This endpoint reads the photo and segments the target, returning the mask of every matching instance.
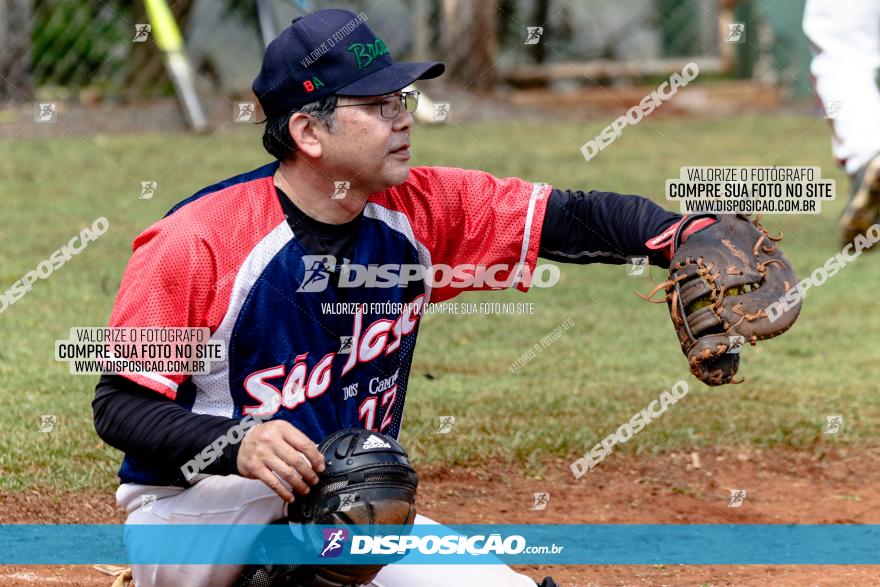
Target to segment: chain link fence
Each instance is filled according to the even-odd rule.
[[[16,48],[15,55],[5,52],[0,59],[4,73],[3,96],[6,100],[27,101],[34,97],[65,100],[143,97],[167,92],[169,88],[162,85],[162,58],[151,43],[134,42],[136,24],[148,22],[142,3],[122,0],[0,0],[0,32],[2,43]],[[173,8],[176,18],[185,20],[191,1],[181,0]]]
[[[526,37],[526,26],[543,26],[542,36],[550,47],[540,51],[542,43],[535,44],[538,51],[530,52],[532,62],[583,61],[594,59],[624,60],[700,56],[717,52],[720,0],[618,0],[611,2],[604,0],[502,0],[500,4],[502,37],[505,45],[522,44]]]
[[[171,95],[174,87],[164,71],[163,56],[150,34],[137,34],[141,27],[149,22],[143,2],[128,0],[0,0],[0,46],[14,48],[0,55],[0,72],[4,76],[0,85],[0,98],[10,101],[27,101],[34,98],[90,102],[105,100],[131,100]],[[215,41],[224,34],[231,34],[235,42],[224,47],[235,58],[241,39],[245,39],[253,61],[258,62],[261,48],[253,2],[239,0],[170,0],[168,4],[191,52],[194,47],[197,57],[210,36]],[[217,80],[211,62],[197,62],[200,80],[205,88],[216,85]],[[223,28],[231,25],[235,30],[231,33]]]
[[[674,58],[717,57],[720,45],[719,24],[722,0],[478,0],[273,0],[280,30],[294,17],[316,9],[335,6],[369,14],[368,24],[384,39],[397,59],[443,59],[449,65],[445,79],[470,89],[487,90],[506,80],[501,72],[526,65],[578,64],[598,60],[634,64]],[[0,100],[25,102],[37,98],[86,102],[130,100],[172,95],[174,88],[164,72],[162,55],[152,40],[135,41],[136,25],[148,22],[143,2],[131,0],[0,0]],[[197,71],[201,91],[218,91],[224,96],[245,94],[259,66],[262,49],[255,3],[249,0],[169,0],[169,5],[185,37],[190,58]],[[541,27],[542,41],[530,47],[526,42],[530,27]]]

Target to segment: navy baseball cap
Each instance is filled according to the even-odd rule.
[[[352,96],[376,96],[396,92],[418,80],[436,78],[444,72],[446,66],[440,62],[420,62],[396,63],[384,43],[365,23],[366,15],[339,9],[324,9],[295,19],[266,49],[261,69],[252,86],[254,93],[260,102],[267,117],[283,115],[298,107],[334,94]]]

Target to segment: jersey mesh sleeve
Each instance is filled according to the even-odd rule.
[[[109,323],[110,327],[210,327],[207,318],[214,291],[212,287],[218,280],[210,249],[204,241],[197,236],[178,229],[174,224],[167,226],[170,219],[155,224],[138,236],[133,245],[134,251],[125,271]],[[190,375],[170,373],[122,373],[125,377],[139,384],[159,392],[171,399],[175,399],[178,385],[187,379]]]
[[[277,226],[285,222],[270,175],[263,173],[186,202],[138,236],[133,243],[133,254],[125,271],[110,321],[110,327],[193,327],[208,328],[213,335],[222,322],[228,309],[235,281],[241,266],[259,243]],[[124,376],[175,400],[177,388],[190,375],[146,373]]]
[[[494,272],[494,279],[524,291],[529,289],[537,261],[542,227],[551,186],[543,183],[534,184],[519,178],[497,178],[486,172],[442,167],[415,167],[406,182],[380,194],[371,201],[405,214],[409,220],[416,238],[429,252],[431,266],[448,265],[462,271],[461,265],[488,268],[501,265]],[[451,299],[463,291],[487,289],[496,289],[482,281],[466,279],[444,286],[435,287],[431,293],[431,301],[436,302]],[[441,282],[439,269],[435,274]]]

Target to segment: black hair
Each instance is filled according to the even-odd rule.
[[[331,132],[335,129],[335,122],[334,111],[338,102],[337,96],[331,95],[320,100],[306,104],[283,115],[266,119],[262,140],[264,148],[273,156],[279,160],[291,159],[295,157],[297,148],[289,132],[289,122],[292,115],[297,112],[309,114],[326,125]]]

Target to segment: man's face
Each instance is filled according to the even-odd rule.
[[[322,149],[322,155],[319,164],[323,173],[333,180],[351,181],[351,187],[370,193],[381,192],[389,187],[402,184],[407,178],[409,171],[409,159],[410,131],[414,120],[402,105],[396,117],[392,119],[382,117],[379,104],[349,107],[348,105],[374,103],[399,94],[390,94],[385,96],[367,97],[340,97],[338,106],[346,106],[335,110],[336,123],[332,133],[323,129],[319,133]],[[384,106],[387,113],[392,111],[390,105]]]

